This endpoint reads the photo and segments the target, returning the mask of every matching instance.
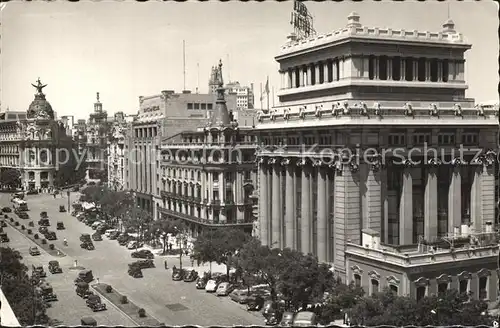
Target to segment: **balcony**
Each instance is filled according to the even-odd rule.
[[[165,214],[170,215],[176,218],[189,221],[189,222],[198,223],[205,226],[218,227],[244,226],[253,226],[253,220],[243,220],[235,222],[216,222],[205,219],[202,219],[195,216],[190,215],[181,213],[163,208],[159,208],[160,212]]]

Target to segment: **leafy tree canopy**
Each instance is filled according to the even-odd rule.
[[[15,169],[9,168],[2,168],[0,171],[0,180],[2,185],[10,188],[14,188],[20,185],[21,181],[21,175],[19,171]]]

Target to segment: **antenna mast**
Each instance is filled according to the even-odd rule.
[[[186,71],[185,54],[185,40],[183,40],[183,90],[186,90]]]

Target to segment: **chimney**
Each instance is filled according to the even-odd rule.
[[[348,22],[347,27],[351,28],[352,27],[361,27],[360,18],[359,14],[355,12],[351,12],[348,17]]]

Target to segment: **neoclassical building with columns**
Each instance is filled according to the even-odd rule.
[[[280,68],[282,84],[278,94],[279,104],[266,113],[259,113],[256,129],[258,136],[258,157],[259,230],[262,243],[274,247],[287,247],[316,255],[320,261],[332,263],[337,274],[348,282],[354,281],[372,293],[387,286],[401,294],[416,297],[441,291],[445,288],[465,288],[460,281],[470,279],[467,288],[479,297],[496,301],[498,244],[495,229],[495,175],[498,121],[498,108],[486,108],[465,97],[464,54],[471,47],[455,29],[453,21],[445,21],[440,32],[394,30],[362,26],[358,13],[351,13],[344,29],[300,41],[292,34],[276,59]]]

